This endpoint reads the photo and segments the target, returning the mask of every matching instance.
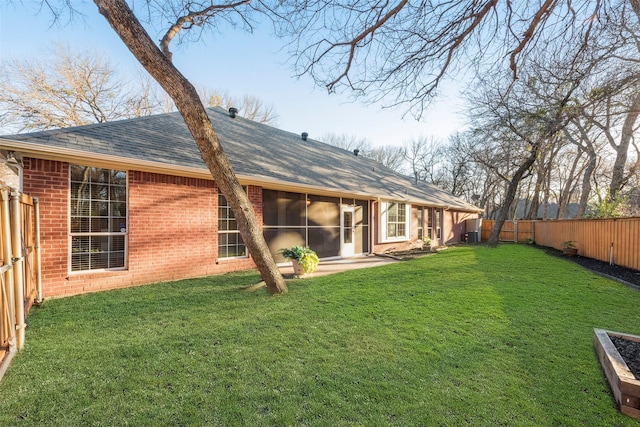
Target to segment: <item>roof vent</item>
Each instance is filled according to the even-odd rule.
[[[306,132],[302,132],[301,137],[303,141],[307,141],[308,135],[308,133]]]
[[[354,156],[358,156],[360,150],[358,149],[354,149],[353,152]]]
[[[238,114],[238,109],[234,107],[230,107],[228,111],[231,118],[236,118],[237,112]]]

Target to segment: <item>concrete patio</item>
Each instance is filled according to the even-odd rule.
[[[367,255],[369,256],[364,256],[341,259],[329,260],[321,260],[318,267],[318,270],[314,273],[305,275],[304,277],[315,277],[322,276],[344,271],[356,269],[367,268],[399,262],[398,260],[390,257],[374,255]],[[289,262],[280,266],[281,273],[285,276],[289,276],[293,275],[293,268]]]

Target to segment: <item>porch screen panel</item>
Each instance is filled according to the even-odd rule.
[[[263,190],[263,222],[265,226],[306,226],[305,216],[306,204],[306,197],[304,194],[280,191],[268,190]]]
[[[263,231],[264,238],[272,254],[275,258],[277,262],[281,262],[285,259],[277,253],[280,249],[295,246],[301,246],[306,244],[306,230],[303,228],[291,228],[283,227],[281,228],[265,228]]]
[[[75,165],[70,165],[70,211],[71,271],[99,270],[108,269],[120,269],[125,267],[126,261],[127,227],[126,223],[127,213],[127,177],[125,171]]]
[[[310,203],[307,209],[308,215],[308,226],[335,227],[340,227],[340,198],[310,195],[309,198]]]
[[[320,258],[335,256],[339,254],[340,250],[340,227],[324,227],[322,228],[311,228],[308,230],[309,242],[308,246],[314,250]]]
[[[369,208],[368,210],[369,203],[365,200],[355,200],[354,202],[356,206],[355,213],[355,232],[356,236],[355,247],[355,253],[369,253]]]
[[[282,248],[300,245],[308,246],[315,251],[319,257],[331,257],[340,255],[340,204],[356,205],[355,224],[356,236],[355,249],[359,252],[368,252],[368,200],[341,199],[336,197],[322,196],[263,189],[263,233],[271,252],[279,263],[284,260],[276,253]]]
[[[309,203],[307,207],[308,220],[308,246],[313,249],[317,253],[320,258],[340,255],[340,199],[335,197],[308,195]]]

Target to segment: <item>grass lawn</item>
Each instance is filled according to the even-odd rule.
[[[254,272],[167,283],[47,301],[29,313],[25,350],[18,353],[0,386],[0,425],[118,426],[197,425],[309,425],[326,426],[359,425],[534,426],[639,426],[640,422],[618,413],[593,348],[593,327],[640,334],[640,293],[529,246],[505,245],[493,250],[485,247],[457,247],[432,256],[386,266],[291,282],[287,296],[270,297],[263,291],[249,293],[240,289],[259,280]]]

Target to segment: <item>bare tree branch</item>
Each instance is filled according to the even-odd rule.
[[[176,20],[168,29],[160,41],[160,47],[164,55],[171,61],[173,55],[169,49],[169,44],[178,33],[183,29],[188,30],[193,28],[193,26],[203,26],[218,13],[225,10],[234,10],[240,6],[248,4],[251,0],[239,0],[241,1],[224,4],[212,4],[206,8],[190,11],[190,4],[186,4],[186,14],[179,16]]]
[[[51,51],[37,58],[22,60],[16,59],[1,63],[3,71],[0,75],[0,109],[5,111],[4,118],[14,126],[8,131],[39,130],[82,125],[151,114],[159,111],[160,99],[156,92],[156,87],[142,77],[139,82],[119,75],[116,66],[103,56],[92,52],[75,52],[59,44]]]

